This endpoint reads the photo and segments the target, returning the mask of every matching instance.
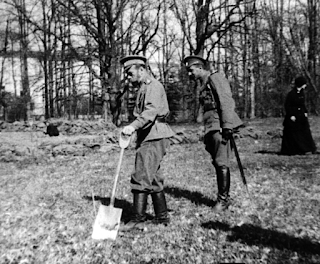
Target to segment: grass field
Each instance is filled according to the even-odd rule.
[[[254,139],[249,137],[236,139],[249,186],[249,190],[253,198],[251,203],[241,181],[235,158],[232,159],[231,172],[231,193],[233,203],[229,211],[218,214],[212,212],[217,189],[215,175],[210,159],[205,151],[202,143],[171,145],[162,167],[165,178],[167,200],[171,222],[168,227],[150,225],[145,230],[126,233],[119,232],[117,241],[95,241],[91,240],[92,226],[101,198],[109,198],[119,154],[117,150],[102,156],[96,153],[81,157],[56,157],[39,164],[27,163],[0,163],[1,190],[0,229],[0,263],[60,263],[93,263],[119,264],[134,263],[267,263],[320,263],[320,155],[292,156],[279,156],[276,152],[280,150],[281,138]],[[117,193],[116,207],[123,208],[122,221],[127,222],[130,216],[132,203],[129,183],[134,167],[134,149],[127,149],[125,153]],[[250,126],[266,129],[273,127],[281,127],[281,119],[251,120]],[[319,148],[320,132],[320,118],[311,118],[312,131]],[[149,201],[148,213],[153,216],[153,209]]]

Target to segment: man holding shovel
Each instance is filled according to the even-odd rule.
[[[166,149],[171,144],[168,138],[173,137],[174,133],[165,120],[169,112],[168,102],[164,88],[161,83],[148,74],[146,67],[147,60],[144,56],[134,55],[124,57],[120,61],[124,67],[125,76],[132,85],[139,87],[136,102],[133,113],[136,119],[131,124],[124,127],[122,133],[126,135],[132,135],[136,130],[137,134],[137,141],[135,163],[135,172],[131,177],[131,187],[133,195],[133,201],[134,213],[133,217],[126,225],[121,228],[122,231],[128,231],[134,229],[144,229],[146,218],[146,211],[148,195],[151,194],[155,214],[154,223],[166,225],[169,221],[165,196],[163,189],[164,180],[159,170],[161,161],[166,153]]]
[[[200,102],[199,113],[197,121],[204,123],[205,133],[204,139],[205,149],[210,153],[216,172],[218,191],[217,201],[214,208],[217,212],[225,210],[229,207],[230,203],[229,193],[230,185],[230,176],[229,163],[231,152],[231,148],[230,139],[232,139],[233,130],[239,127],[243,124],[235,111],[235,103],[232,97],[231,89],[228,81],[221,73],[217,72],[212,73],[206,69],[206,61],[200,56],[193,55],[185,58],[184,62],[188,71],[190,79],[192,79],[199,82],[201,86],[199,98]]]

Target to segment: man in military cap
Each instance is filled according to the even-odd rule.
[[[131,124],[124,127],[122,133],[128,135],[132,135],[136,130],[137,136],[137,141],[135,163],[135,172],[131,177],[131,186],[133,197],[134,217],[121,229],[127,231],[136,228],[143,229],[146,216],[147,199],[149,194],[151,195],[155,214],[154,223],[167,225],[169,221],[165,196],[163,189],[164,179],[160,172],[160,164],[170,143],[169,138],[173,136],[173,132],[165,120],[169,112],[167,97],[163,85],[149,74],[146,68],[147,59],[144,56],[133,55],[122,58],[120,61],[124,66],[125,78],[135,86],[139,86],[136,102],[133,113],[135,119]]]
[[[235,103],[232,97],[231,89],[229,83],[222,73],[216,72],[211,73],[210,71],[206,70],[206,61],[200,56],[193,55],[185,58],[184,61],[190,78],[200,82],[201,88],[199,97],[200,103],[197,121],[204,123],[205,134],[204,139],[205,148],[211,155],[213,165],[216,171],[218,190],[217,201],[214,208],[215,211],[222,211],[228,208],[230,204],[229,192],[230,186],[230,176],[229,161],[231,152],[230,139],[233,133],[233,130],[239,127],[243,124],[235,111]]]

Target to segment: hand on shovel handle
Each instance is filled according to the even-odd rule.
[[[123,149],[127,148],[130,143],[131,135],[125,134],[122,132],[121,131],[119,138],[119,144],[120,148],[124,148]]]
[[[135,129],[133,126],[127,125],[129,126],[125,126],[123,129],[121,134],[123,134],[129,136],[130,136],[134,133]]]

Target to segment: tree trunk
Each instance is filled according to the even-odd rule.
[[[28,120],[31,116],[31,102],[29,82],[28,63],[28,37],[27,32],[28,28],[26,19],[25,18],[26,11],[25,0],[19,0],[20,7],[18,11],[19,11],[19,17],[20,41],[20,52],[21,74],[21,81],[22,91],[21,95],[23,99],[25,109],[24,120]]]
[[[307,67],[310,74],[311,80],[311,84],[318,88],[317,83],[317,57],[318,51],[317,47],[318,43],[317,30],[318,29],[317,24],[317,5],[316,0],[308,0],[308,5],[309,27],[309,37],[308,58]],[[313,91],[312,91],[308,93],[309,97],[307,101],[308,102],[309,100],[310,104],[311,112],[316,113],[317,113],[316,106],[317,108],[317,103],[319,95],[317,88],[314,88]]]
[[[100,37],[98,41],[99,51],[100,73],[100,79],[102,92],[103,104],[103,117],[106,122],[110,119],[109,114],[109,104],[108,83],[108,74],[109,66],[107,58],[111,54],[107,54],[107,48],[105,39],[106,40],[107,39],[105,29],[106,25],[105,20],[106,19],[103,11],[102,10],[102,6],[100,1],[98,1],[97,9],[96,12],[97,12],[98,28],[99,35]]]
[[[247,18],[248,22],[249,42],[249,47],[248,51],[250,54],[248,57],[248,80],[249,84],[250,100],[250,117],[251,119],[256,117],[256,99],[255,94],[256,96],[255,89],[256,85],[255,72],[255,58],[256,38],[256,29],[255,31],[256,22],[255,24],[256,19],[254,15],[253,17],[249,17]],[[248,13],[250,9],[251,9],[249,5],[245,5],[245,6],[247,13]]]

